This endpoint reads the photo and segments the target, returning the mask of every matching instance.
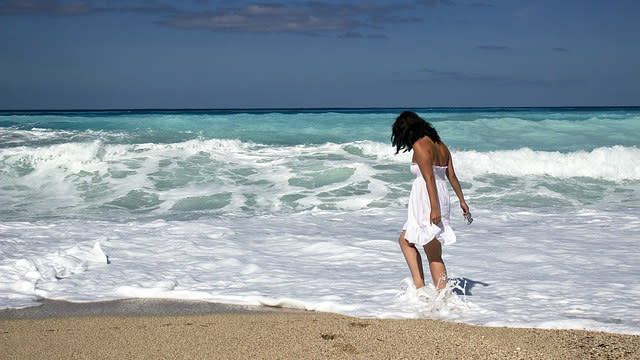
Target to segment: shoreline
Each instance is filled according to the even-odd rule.
[[[113,300],[86,302],[72,302],[61,300],[55,300],[43,299],[38,302],[42,305],[16,309],[0,309],[0,320],[61,318],[110,316],[123,317],[150,316],[176,316],[203,315],[217,313],[251,313],[274,312],[305,312],[303,310],[288,308],[230,304],[190,300],[151,298],[131,298]]]
[[[241,306],[198,302],[150,299],[130,299],[93,303],[72,303],[45,300],[39,312],[30,308],[0,311],[0,344],[7,359],[117,358],[275,358],[311,359],[315,358],[410,359],[611,359],[640,359],[640,336],[580,330],[557,330],[526,328],[486,327],[427,319],[362,319],[336,314],[291,309]]]

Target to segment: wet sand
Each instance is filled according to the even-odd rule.
[[[482,327],[424,319],[403,320],[360,319],[334,314],[280,309],[234,306],[193,302],[133,299],[102,303],[76,304],[61,302],[47,302],[40,308],[0,311],[0,344],[3,359],[95,359],[108,358],[177,359],[374,359],[640,359],[640,336],[573,330],[556,330]]]

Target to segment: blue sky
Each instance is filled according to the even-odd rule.
[[[597,1],[441,0],[395,1],[255,1],[203,0],[181,1],[144,0],[0,0],[0,109],[327,107],[531,106],[559,106],[640,105],[640,2],[623,0]]]

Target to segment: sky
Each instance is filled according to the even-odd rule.
[[[159,0],[0,0],[0,109],[245,108],[499,106],[640,106],[640,2],[628,0],[566,0],[562,1],[478,0],[263,1],[199,0],[169,1]]]

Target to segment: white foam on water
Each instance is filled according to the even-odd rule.
[[[38,147],[17,147],[4,149],[0,152],[3,162],[9,164],[21,162],[27,163],[36,171],[50,175],[56,172],[67,175],[79,172],[106,171],[111,164],[137,169],[142,161],[156,162],[162,160],[184,160],[199,154],[204,154],[211,160],[216,160],[222,163],[239,162],[245,165],[250,165],[257,170],[264,170],[273,167],[291,167],[295,161],[313,160],[314,155],[338,155],[344,158],[323,160],[329,162],[366,162],[366,158],[389,161],[393,163],[407,163],[411,157],[409,153],[395,154],[393,148],[386,144],[369,141],[359,141],[342,144],[335,144],[284,146],[269,146],[232,140],[211,139],[207,140],[192,140],[171,144],[142,144],[124,145],[104,144],[99,141],[87,143],[69,143]],[[452,151],[457,166],[465,169],[466,173],[472,176],[483,174],[499,174],[515,176],[546,175],[560,178],[575,177],[589,177],[613,181],[630,180],[640,180],[640,148],[635,147],[614,146],[598,148],[590,151],[579,151],[566,153],[531,150],[527,148],[486,152],[472,151]],[[138,161],[133,167],[128,164],[132,161]]]
[[[633,147],[613,146],[614,147],[598,148],[591,151],[580,151],[568,153],[536,151],[527,148],[509,151],[496,151],[488,152],[466,151],[455,153],[456,165],[465,169],[465,173],[472,176],[482,174],[496,174],[520,177],[531,175],[543,175],[560,178],[585,177],[612,181],[635,180],[640,180],[640,148]]]
[[[106,144],[98,140],[86,143],[75,142],[35,147],[17,147],[0,149],[0,178],[3,184],[0,201],[5,204],[5,211],[20,219],[25,214],[45,216],[94,212],[101,216],[105,216],[105,209],[151,213],[159,217],[177,211],[223,211],[241,212],[248,208],[269,211],[293,209],[306,210],[316,207],[327,209],[357,210],[373,207],[404,206],[409,189],[402,186],[410,180],[410,174],[401,170],[410,160],[411,153],[394,154],[392,146],[371,141],[359,141],[341,144],[328,143],[317,145],[273,146],[231,140],[209,139],[167,144]],[[618,183],[633,182],[631,191],[636,194],[640,177],[640,148],[613,146],[594,150],[565,153],[537,151],[526,149],[487,152],[467,151],[453,151],[454,162],[462,180],[470,184],[469,196],[476,199],[495,199],[518,194],[522,197],[511,202],[527,202],[526,197],[535,194],[542,198],[540,205],[558,203],[578,205],[583,197],[597,197],[609,191],[586,187],[574,194],[549,187],[547,183],[569,178],[581,178]],[[475,191],[486,185],[486,176],[508,176],[518,179],[518,183],[496,186],[489,194]]]
[[[17,146],[42,141],[57,139],[74,135],[75,133],[71,131],[65,131],[36,128],[32,128],[31,130],[22,130],[11,128],[0,127],[0,143],[2,147]]]
[[[476,151],[458,151],[451,149],[455,168],[464,169],[465,176],[476,176],[486,174],[495,174],[519,177],[537,175],[542,175],[560,178],[585,177],[613,181],[640,180],[640,148],[619,146],[597,148],[591,151],[580,151],[565,153],[550,151],[537,151],[527,148],[512,150],[488,151],[484,152]],[[399,162],[407,162],[408,154],[396,155],[386,144],[364,141],[351,144],[361,149],[364,154],[372,156],[380,160],[389,160],[398,157]]]
[[[101,249],[100,242],[96,241],[93,245],[86,243],[79,243],[71,247],[64,249],[59,248],[55,250],[50,246],[52,252],[37,256],[33,251],[24,251],[25,258],[16,258],[7,253],[5,249],[13,249],[20,248],[21,239],[3,238],[0,265],[0,271],[4,279],[0,283],[0,298],[4,298],[3,307],[9,307],[20,308],[34,305],[34,301],[41,297],[39,293],[41,287],[49,286],[59,280],[73,276],[108,263],[108,258]],[[36,237],[49,237],[45,235],[36,235]],[[18,228],[23,226],[19,223]]]
[[[640,292],[636,245],[640,232],[640,218],[625,212],[588,209],[567,213],[560,209],[541,212],[498,207],[490,209],[472,209],[475,219],[471,226],[464,225],[460,214],[452,214],[459,241],[455,246],[445,248],[445,261],[451,278],[460,284],[446,298],[422,304],[412,296],[408,270],[396,240],[407,212],[401,208],[289,212],[251,216],[233,215],[199,220],[179,221],[164,220],[119,222],[62,219],[30,222],[0,222],[0,257],[1,261],[0,304],[2,308],[28,306],[40,297],[81,302],[134,297],[189,299],[228,303],[288,307],[334,312],[365,318],[434,318],[490,326],[561,328],[581,328],[640,335]]]

